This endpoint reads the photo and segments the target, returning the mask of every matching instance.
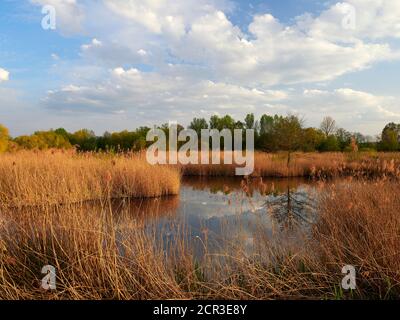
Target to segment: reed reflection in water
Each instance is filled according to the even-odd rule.
[[[106,225],[116,231],[116,241],[121,255],[125,256],[127,248],[118,245],[131,237],[134,230],[142,229],[155,242],[147,244],[163,249],[167,254],[173,254],[181,250],[191,250],[196,257],[202,259],[209,254],[233,251],[239,246],[249,254],[260,253],[265,249],[258,246],[257,237],[261,236],[269,241],[271,248],[301,242],[304,231],[314,219],[316,191],[314,182],[303,179],[264,179],[206,178],[184,178],[179,196],[137,200],[129,198],[102,202],[86,202],[75,205],[61,206],[46,209],[46,214],[52,211],[56,212],[57,216],[70,215],[92,217],[95,222],[100,216],[103,221],[107,221]],[[35,214],[40,215],[40,208],[37,208]],[[186,248],[176,248],[178,244]]]
[[[315,182],[305,179],[264,179],[208,178],[195,178],[191,177],[183,180],[179,197],[125,202],[116,206],[116,216],[120,210],[128,210],[130,216],[141,221],[148,231],[154,233],[157,240],[165,246],[173,249],[174,243],[183,241],[195,252],[196,256],[200,256],[221,251],[226,252],[229,247],[245,246],[247,252],[261,251],[254,239],[261,234],[268,239],[272,246],[283,246],[295,243],[301,243],[305,232],[315,218],[317,191]]]

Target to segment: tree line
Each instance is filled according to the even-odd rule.
[[[329,116],[324,118],[319,128],[305,127],[303,119],[295,115],[281,116],[262,115],[260,119],[255,119],[254,114],[249,114],[242,120],[236,120],[230,115],[221,116],[213,115],[208,121],[204,118],[194,118],[188,127],[196,131],[200,135],[202,129],[232,130],[239,129],[253,129],[255,133],[255,149],[268,152],[285,151],[324,152],[366,150],[391,151],[400,151],[400,124],[390,123],[384,128],[380,137],[376,140],[357,132],[350,132],[337,126],[335,120]],[[6,127],[0,125],[0,153],[7,150],[30,149],[44,150],[49,149],[68,149],[75,148],[79,151],[104,151],[113,152],[138,151],[147,148],[152,142],[146,142],[146,137],[149,127],[141,127],[131,131],[126,130],[119,132],[106,132],[101,136],[96,136],[93,130],[84,129],[71,133],[62,128],[46,131],[38,131],[31,135],[25,135],[11,138]],[[157,127],[163,130],[168,138],[169,130],[169,124],[164,124]],[[184,126],[178,125],[178,131],[183,130]]]

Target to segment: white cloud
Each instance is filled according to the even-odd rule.
[[[131,43],[126,46],[124,41],[122,43],[114,41],[110,42],[106,41],[106,42],[98,40],[95,38],[89,43],[81,46],[81,53],[82,57],[87,58],[89,63],[94,61],[98,62],[99,65],[103,66],[105,65],[112,66],[124,64],[145,63],[151,56],[150,52],[142,48],[141,47],[140,43]]]
[[[303,113],[314,122],[327,113],[336,114],[345,125],[352,122],[380,124],[398,116],[395,106],[399,99],[379,96],[349,89],[317,90],[312,88],[313,83],[328,82],[346,74],[368,68],[381,61],[386,61],[399,58],[399,53],[394,49],[390,40],[400,37],[400,1],[386,0],[350,0],[330,6],[318,16],[307,14],[297,17],[294,23],[289,24],[281,22],[270,14],[256,14],[248,26],[240,28],[228,18],[229,5],[224,0],[177,0],[172,2],[164,0],[114,0],[92,1],[33,0],[34,3],[54,4],[60,10],[61,30],[78,31],[93,39],[81,47],[82,60],[80,64],[103,69],[100,76],[89,79],[71,81],[71,85],[53,91],[44,99],[47,106],[57,110],[99,113],[143,112],[155,122],[169,115],[189,119],[201,111],[205,114],[214,112],[240,114],[250,111],[260,114],[267,111],[282,113],[289,111]],[[343,27],[343,20],[348,13],[349,4],[355,7],[355,29]],[[303,91],[284,90],[284,87],[301,84],[311,88]],[[124,69],[119,66],[134,66],[138,68]],[[143,72],[143,65],[153,72]]]
[[[178,120],[182,123],[187,123],[192,118],[201,115],[207,117],[214,113],[222,114],[231,114],[239,118],[243,117],[246,113],[253,112],[258,116],[264,113],[285,115],[290,112],[304,115],[309,125],[318,126],[322,118],[327,115],[333,115],[340,125],[350,130],[356,130],[372,134],[376,133],[389,121],[400,121],[400,113],[398,109],[400,99],[388,96],[381,96],[348,88],[342,88],[334,90],[306,89],[302,91],[296,90],[263,90],[224,83],[176,77],[165,77],[155,73],[140,72],[136,69],[124,69],[120,67],[111,70],[108,79],[97,83],[91,86],[78,86],[72,85],[66,86],[57,91],[50,92],[45,102],[48,106],[59,110],[80,112],[141,114],[141,119],[146,119],[153,123],[162,122],[168,119]]]
[[[7,70],[0,68],[0,83],[4,81],[8,81],[9,79],[9,72]]]
[[[228,10],[230,6],[227,1],[221,0],[174,0],[176,1],[158,0],[104,0],[106,7],[119,16],[126,19],[132,24],[135,23],[143,27],[147,31],[157,34],[163,34],[174,38],[178,38],[184,35],[187,28],[195,18],[214,11],[218,8]]]
[[[254,111],[258,108],[269,109],[271,104],[285,100],[288,96],[286,92],[277,90],[262,90],[221,83],[216,83],[206,80],[196,80],[188,78],[169,76],[162,76],[156,73],[142,72],[134,68],[125,70],[121,66],[110,71],[109,78],[104,81],[100,81],[91,86],[84,86],[68,85],[57,91],[51,91],[45,100],[47,106],[63,110],[85,112],[119,112],[123,110],[130,111],[148,111],[152,113],[177,114],[185,114],[191,116],[201,110],[211,113],[216,110],[234,113],[238,111]]]
[[[60,60],[60,58],[57,54],[53,53],[52,52],[51,57],[52,59],[56,61]]]
[[[136,52],[141,56],[146,56],[147,54],[147,52],[145,50],[141,49],[140,49]]]
[[[322,38],[315,38],[301,31],[295,26],[284,26],[270,15],[256,16],[249,27],[252,38],[244,34],[228,20],[222,12],[218,12],[194,22],[185,39],[174,53],[179,57],[205,65],[213,76],[230,82],[255,85],[276,85],[325,81],[334,79],[344,74],[363,69],[378,61],[391,58],[391,51],[389,46],[385,44],[370,44],[359,41],[350,45],[338,44]]]
[[[339,41],[355,41],[358,39],[365,39],[400,38],[400,2],[393,0],[348,0],[345,2],[339,2],[332,6],[318,17],[313,19],[308,15],[304,15],[298,19],[304,30],[314,37],[321,37]],[[347,17],[352,20],[346,20]]]
[[[85,19],[85,10],[91,10],[86,7],[82,5],[83,2],[88,4],[92,1],[83,1],[71,0],[30,0],[33,4],[43,6],[50,5],[54,7],[56,11],[56,29],[61,30],[61,32],[68,34],[73,34],[83,32],[83,23]]]
[[[340,125],[352,130],[356,130],[372,134],[383,128],[386,123],[394,121],[400,121],[400,112],[398,106],[400,103],[400,99],[395,97],[375,95],[367,92],[358,91],[348,88],[341,88],[334,90],[324,90],[308,89],[303,91],[302,95],[295,98],[298,104],[302,106],[304,112],[313,124],[318,123],[324,116],[329,115],[333,116]]]
[[[198,73],[201,66],[201,76],[239,85],[264,86],[330,81],[342,75],[367,68],[377,62],[400,57],[386,42],[369,42],[372,33],[369,28],[374,28],[376,19],[385,24],[386,35],[396,37],[398,24],[396,17],[400,15],[400,8],[389,1],[371,1],[375,14],[368,15],[364,2],[357,0],[350,1],[356,8],[358,29],[350,30],[343,28],[342,21],[345,16],[346,5],[339,3],[329,8],[316,18],[308,14],[297,18],[297,22],[292,25],[283,24],[270,14],[256,15],[246,30],[242,30],[231,22],[223,11],[214,2],[187,0],[176,1],[172,4],[164,0],[129,1],[115,0],[105,0],[105,8],[112,23],[109,32],[103,32],[102,38],[82,47],[84,56],[99,59],[115,67],[122,64],[146,63],[159,69],[164,68],[171,62],[193,73]],[[383,20],[378,16],[378,12],[387,12],[390,21]],[[93,22],[91,32],[95,33],[100,27]],[[144,52],[153,54],[144,56]]]

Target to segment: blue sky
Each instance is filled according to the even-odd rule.
[[[268,0],[237,1],[221,0],[143,0],[34,0],[26,1],[4,0],[0,2],[0,122],[9,127],[12,135],[27,134],[37,130],[61,127],[74,131],[84,127],[93,129],[98,133],[172,121],[188,124],[191,118],[201,116],[207,118],[213,114],[232,114],[239,119],[251,111],[257,115],[294,113],[305,117],[307,125],[317,126],[325,114],[334,117],[339,125],[351,131],[359,131],[372,135],[378,134],[388,121],[400,122],[400,101],[398,86],[400,76],[400,4],[392,0],[351,0],[337,4],[333,1],[289,0],[282,1]],[[44,30],[40,24],[44,16],[41,12],[42,6],[50,4],[56,9],[56,30]],[[343,25],[344,20],[353,23],[350,28]]]

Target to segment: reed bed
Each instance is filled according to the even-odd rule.
[[[315,246],[318,253],[319,269],[329,274],[345,265],[351,265],[355,267],[357,272],[357,289],[353,293],[354,297],[366,299],[400,299],[400,198],[398,194],[400,186],[399,182],[383,178],[373,182],[369,181],[357,181],[351,180],[335,185],[330,186],[322,196],[320,208],[320,218],[314,229]]]
[[[250,175],[253,177],[303,177],[322,178],[347,176],[370,177],[380,177],[384,175],[397,176],[400,172],[400,154],[394,153],[293,153],[289,162],[287,153],[271,153],[255,152],[254,157],[254,172]],[[181,166],[182,174],[188,176],[235,176],[235,169],[239,166],[235,164],[223,165],[224,155],[222,152],[220,164],[190,164]]]
[[[142,220],[124,216],[124,212],[120,212],[119,217],[111,216],[112,210],[106,203],[97,210],[90,210],[82,204],[73,205],[48,207],[43,210],[33,210],[29,207],[19,211],[3,211],[2,217],[0,242],[1,246],[1,255],[0,298],[5,299],[129,299],[182,298],[186,297],[177,284],[171,265],[165,261],[163,250],[156,246],[151,233],[144,233]],[[42,290],[40,281],[44,276],[40,271],[44,265],[53,265],[57,271],[57,290]]]
[[[294,241],[282,234],[274,234],[285,246],[268,236],[264,225],[260,224],[251,235],[254,251],[248,252],[246,245],[249,239],[239,234],[236,241],[224,241],[220,251],[215,253],[209,248],[205,232],[201,242],[204,254],[200,259],[195,253],[185,224],[167,219],[165,230],[160,230],[159,217],[153,215],[157,201],[142,206],[130,201],[132,197],[152,197],[179,193],[180,173],[177,167],[148,165],[142,155],[108,155],[22,152],[15,154],[8,154],[0,156],[0,299],[285,299],[355,299],[359,298],[398,299],[400,295],[400,210],[398,158],[397,154],[355,155],[332,154],[296,155],[293,159],[291,175],[299,175],[312,172],[318,177],[345,175],[352,176],[329,184],[322,181],[318,183],[318,217],[309,232],[300,232]],[[279,174],[285,176],[283,155],[257,154],[256,166],[260,175]],[[41,287],[41,268],[46,265],[55,266],[57,274],[57,289],[45,291]],[[357,272],[357,289],[347,292],[341,289],[342,269],[346,265],[353,265]],[[172,215],[178,204],[176,198],[168,203]],[[244,179],[243,186],[254,184],[253,179]],[[93,208],[87,200],[100,199]],[[168,232],[173,238],[166,240],[161,236]],[[114,198],[125,198],[116,203]]]
[[[311,231],[282,247],[268,237],[261,225],[252,235],[255,248],[250,254],[244,245],[245,241],[226,242],[220,253],[214,253],[208,249],[204,238],[204,255],[200,260],[194,253],[183,225],[172,223],[167,230],[174,230],[173,239],[166,242],[158,235],[164,231],[152,227],[152,219],[145,221],[139,216],[134,217],[126,210],[116,212],[110,200],[106,200],[90,211],[84,204],[45,207],[39,210],[31,208],[1,210],[0,222],[0,297],[4,299],[353,299],[362,298],[395,299],[400,297],[400,201],[398,197],[399,183],[385,179],[377,181],[355,181],[350,179],[334,185],[320,185],[319,218]],[[57,269],[57,289],[46,291],[40,288],[41,268],[49,263]],[[340,271],[344,265],[354,265],[357,272],[357,290],[345,292],[340,285],[343,275]]]
[[[26,152],[22,151],[14,154],[5,154],[0,156],[0,207],[12,207],[74,203],[74,202],[112,198],[135,197],[133,198],[155,197],[178,194],[180,186],[180,174],[177,168],[156,166],[151,166],[141,154],[110,155],[92,154],[76,154],[72,152]]]

